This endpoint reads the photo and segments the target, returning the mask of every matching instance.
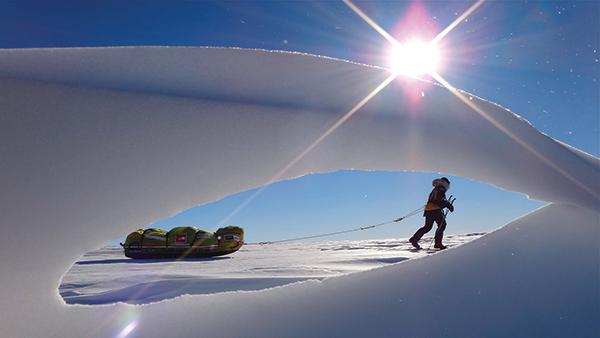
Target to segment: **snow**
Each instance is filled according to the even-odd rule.
[[[385,70],[322,57],[255,50],[207,48],[132,48],[0,50],[0,225],[3,231],[0,240],[0,302],[2,335],[9,337],[102,337],[122,335],[130,330],[129,336],[226,336],[237,337],[333,336],[590,337],[600,332],[598,239],[600,235],[599,159],[551,139],[510,111],[473,96],[473,102],[520,141],[516,141],[469,108],[445,88],[413,80],[396,80],[279,179],[348,168],[367,170],[404,170],[448,173],[486,182],[551,204],[477,240],[445,252],[368,271],[263,290],[183,296],[153,304],[135,305],[121,303],[100,306],[66,305],[57,291],[62,277],[82,255],[135,228],[162,220],[183,210],[268,183],[269,179],[387,76]],[[427,94],[416,104],[406,97],[415,86]]]
[[[233,255],[206,259],[189,259],[178,261],[154,259],[146,260],[133,260],[124,257],[122,247],[107,247],[88,253],[70,269],[62,280],[58,291],[68,304],[101,304],[123,302],[138,304],[150,303],[187,294],[209,294],[218,292],[260,290],[307,280],[322,280],[326,278],[367,270],[415,258],[422,257],[433,252],[425,250],[415,252],[407,239],[384,239],[378,240],[337,241],[260,245],[247,245]],[[481,236],[481,233],[461,235],[450,235],[445,237],[445,244],[450,247],[468,242]],[[422,239],[426,249],[428,243],[432,243],[432,238],[426,238]]]

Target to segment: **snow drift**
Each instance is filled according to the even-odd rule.
[[[81,254],[99,247],[108,239],[197,205],[264,184],[388,75],[385,70],[332,59],[299,54],[233,49],[201,48],[103,48],[75,49],[0,50],[0,223],[4,232],[0,239],[2,288],[0,295],[2,333],[9,336],[115,336],[128,324],[137,325],[131,335],[221,335],[225,326],[230,336],[343,336],[347,335],[396,336],[590,336],[599,330],[598,257],[600,168],[598,159],[551,139],[508,110],[473,96],[471,101],[531,149],[527,149],[472,110],[442,87],[414,80],[396,80],[281,178],[286,179],[309,173],[343,169],[441,171],[478,180],[554,203],[484,238],[443,254],[360,274],[257,292],[179,298],[153,305],[135,306],[121,304],[97,307],[65,306],[57,292],[60,277]],[[423,92],[415,102],[414,88]]]

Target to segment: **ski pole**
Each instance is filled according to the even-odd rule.
[[[453,195],[450,195],[450,196],[449,200],[448,200],[451,205],[453,205],[453,204],[456,199],[457,198],[453,198]],[[446,210],[444,214],[444,220],[449,212],[449,210]]]

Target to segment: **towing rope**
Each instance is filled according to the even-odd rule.
[[[304,240],[316,238],[332,236],[342,234],[360,231],[371,229],[385,225],[399,222],[407,218],[417,214],[421,212],[425,208],[423,206],[399,218],[389,221],[372,225],[368,225],[357,228],[346,230],[315,235],[285,239],[272,241],[259,242],[258,244],[263,245],[278,243],[299,241]]]

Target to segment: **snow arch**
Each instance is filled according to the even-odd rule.
[[[162,219],[184,209],[267,183],[270,178],[389,75],[385,70],[327,58],[299,54],[253,50],[210,48],[134,48],[0,50],[0,145],[1,223],[5,235],[0,236],[3,275],[0,308],[11,309],[0,321],[13,335],[37,336],[70,332],[59,324],[74,321],[72,335],[78,335],[107,314],[128,312],[129,307],[119,305],[94,309],[65,309],[56,291],[60,277],[79,254],[99,246],[104,238],[120,235],[124,229]],[[600,189],[598,159],[556,141],[534,129],[529,123],[506,109],[472,96],[472,101],[506,129],[536,150],[537,156],[462,103],[446,88],[412,80],[399,80],[390,85],[280,178],[339,169],[441,171],[475,179],[542,200],[600,211],[597,193]],[[113,333],[120,324],[114,322],[97,325],[98,335]],[[186,298],[173,301],[187,309],[198,305]],[[205,300],[222,308],[214,297]],[[151,309],[140,307],[140,316]],[[36,326],[25,325],[35,320]]]

